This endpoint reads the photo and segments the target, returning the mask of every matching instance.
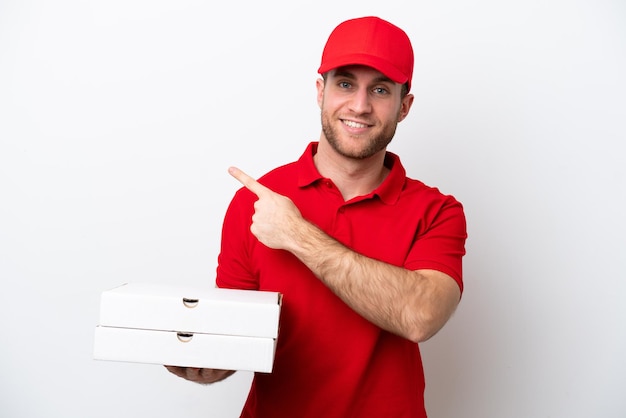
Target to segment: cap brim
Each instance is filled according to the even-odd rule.
[[[322,74],[334,69],[341,67],[353,65],[362,65],[370,67],[380,72],[393,81],[400,84],[405,84],[408,80],[408,76],[404,74],[394,66],[387,61],[380,58],[364,54],[353,54],[339,57],[333,60],[327,60],[318,68],[318,73]]]

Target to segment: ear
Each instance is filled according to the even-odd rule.
[[[405,119],[409,112],[414,100],[414,96],[411,94],[406,94],[408,95],[404,96],[401,102],[401,107],[398,116],[398,122],[400,122]]]
[[[316,81],[317,97],[317,101],[318,105],[320,108],[322,107],[324,91],[325,82],[322,78],[318,78]]]

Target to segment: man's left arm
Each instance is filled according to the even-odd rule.
[[[413,271],[364,256],[346,247],[303,218],[300,212],[290,199],[274,192],[235,167],[228,171],[246,187],[258,196],[252,221],[251,232],[266,246],[291,252],[299,259],[331,290],[356,312],[381,328],[416,342],[425,341],[441,329],[453,313],[460,299],[460,287],[453,278],[441,271],[424,269]]]
[[[303,219],[293,224],[293,230],[299,234],[299,239],[286,249],[298,257],[322,281],[349,306],[363,317],[382,328],[416,342],[425,341],[439,331],[452,315],[460,299],[460,288],[456,281],[445,273],[435,270],[419,270],[413,271],[364,256],[346,247],[326,234],[317,227]]]

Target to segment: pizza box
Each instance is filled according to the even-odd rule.
[[[159,364],[186,367],[209,368],[229,370],[240,370],[269,373],[272,371],[276,340],[269,338],[234,336],[184,332],[164,331],[97,326],[95,331],[94,350],[94,359],[99,360]]]
[[[174,331],[192,331],[198,333],[258,337],[277,338],[281,300],[281,294],[276,292],[205,287],[196,287],[151,283],[127,283],[101,293],[99,325],[116,327]]]
[[[158,364],[175,366],[271,372],[278,333],[279,318],[282,298],[279,292],[194,287],[148,283],[127,283],[101,293],[100,302],[100,318],[95,330],[94,347],[94,359]]]

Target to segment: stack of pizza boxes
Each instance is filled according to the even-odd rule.
[[[128,283],[101,293],[99,324],[95,328],[94,359],[157,364],[176,366],[251,371],[268,373],[272,371],[275,350],[279,327],[279,318],[282,299],[279,292],[210,288],[199,288],[150,283]]]

